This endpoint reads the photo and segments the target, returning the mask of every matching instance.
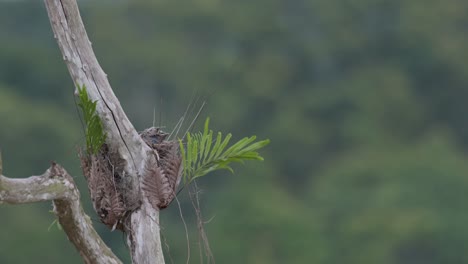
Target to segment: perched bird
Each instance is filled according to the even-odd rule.
[[[160,209],[166,208],[176,196],[176,192],[182,177],[182,159],[179,152],[179,145],[178,141],[172,140],[167,140],[169,134],[164,132],[159,128],[155,127],[150,127],[139,134],[143,140],[149,147],[153,149],[156,159],[148,159],[147,172],[143,178],[143,189],[152,205]]]
[[[156,144],[160,144],[165,140],[166,140],[169,135],[168,133],[163,132],[160,128],[156,127],[146,128],[143,132],[139,133],[141,137],[145,142],[148,146],[154,149]]]

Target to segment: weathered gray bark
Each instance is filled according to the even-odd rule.
[[[84,212],[80,203],[80,195],[72,177],[59,165],[53,164],[43,175],[17,179],[8,178],[0,174],[0,204],[4,203],[11,204],[20,204],[53,200],[54,207],[54,211],[57,216],[58,220],[69,239],[75,246],[86,263],[92,264],[97,263],[103,263],[116,264],[121,262],[105,244],[94,229],[90,219]],[[0,173],[1,171],[1,156],[0,158]]]
[[[154,159],[153,150],[146,145],[138,134],[122,109],[118,100],[114,94],[106,75],[100,66],[94,54],[80,15],[76,0],[45,0],[47,10],[53,32],[74,83],[78,85],[85,85],[89,98],[93,101],[97,101],[96,111],[102,122],[107,135],[106,143],[120,158],[124,163],[124,174],[132,179],[133,191],[144,192],[141,187],[141,178],[145,170],[145,165],[150,158]],[[159,210],[152,207],[143,192],[141,198],[142,205],[130,215],[130,226],[125,227],[131,252],[133,263],[164,263],[160,238],[159,217]]]

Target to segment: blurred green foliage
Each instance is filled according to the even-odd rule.
[[[151,126],[154,108],[163,115],[159,122],[170,131],[190,103],[200,97],[208,102],[202,116],[210,115],[215,130],[228,131],[238,136],[255,134],[260,138],[270,138],[273,142],[261,152],[266,162],[239,167],[235,176],[201,178],[199,185],[205,192],[200,196],[205,219],[211,219],[206,228],[217,263],[412,263],[467,263],[468,227],[468,207],[463,203],[468,197],[468,120],[468,81],[467,46],[468,2],[427,0],[336,0],[259,0],[253,1],[199,0],[155,1],[79,1],[83,18],[97,55],[128,115],[139,130]],[[86,209],[95,220],[78,164],[75,147],[85,142],[73,97],[73,86],[52,35],[43,2],[38,1],[0,1],[0,140],[5,174],[16,178],[41,173],[52,159],[64,165],[80,184]],[[59,229],[47,230],[54,217],[48,213],[49,205],[1,206],[0,263],[81,263],[81,259]],[[176,204],[162,212],[162,230],[170,250],[166,250],[167,262],[184,263],[187,256],[186,239]],[[190,229],[191,263],[198,263],[198,242],[194,212],[185,193],[181,193],[181,205]],[[122,235],[108,232],[96,220],[96,225],[116,253],[129,262]]]

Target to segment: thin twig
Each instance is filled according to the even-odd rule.
[[[176,124],[172,131],[171,132],[168,137],[168,140],[171,140],[173,133],[177,130],[176,136],[178,132],[178,131],[182,125],[183,121],[185,117],[183,115]]]
[[[161,129],[162,123],[162,115],[163,103],[163,99],[161,94],[160,99],[160,104],[159,119],[159,126]],[[154,128],[154,125],[153,126]]]
[[[4,174],[3,173],[3,164],[1,150],[0,148],[0,175]]]
[[[174,263],[172,256],[170,252],[170,248],[166,238],[162,233],[161,231],[161,236],[163,240],[165,246],[167,250],[167,252],[169,256],[169,258],[172,264]]]
[[[186,263],[189,264],[190,258],[190,244],[188,230],[186,223],[184,219],[180,203],[176,195],[175,199],[178,205],[180,216],[184,226],[186,234],[187,246],[187,259]]]
[[[156,107],[154,107],[153,110],[153,118],[152,127],[155,127],[155,119],[156,111]]]
[[[198,118],[206,103],[206,101],[204,101],[201,106],[195,117],[187,129],[182,139],[184,139],[187,134],[191,129]]]

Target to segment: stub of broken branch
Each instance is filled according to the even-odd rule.
[[[43,174],[39,176],[33,176],[22,179],[16,179],[8,178],[0,174],[0,203],[15,204],[29,203],[45,201],[56,199],[66,199],[72,197],[75,188],[72,178],[71,181],[65,177],[58,177],[57,170],[60,166],[55,164]]]
[[[38,202],[52,200],[54,205],[54,212],[69,239],[75,246],[83,258],[85,263],[113,263],[117,264],[121,262],[105,244],[95,230],[92,225],[90,218],[84,212],[80,202],[80,194],[72,178],[63,167],[57,164],[53,163],[51,167],[43,174],[39,176],[31,176],[27,178],[15,179],[0,175],[0,204],[4,203],[9,204],[18,204]]]

